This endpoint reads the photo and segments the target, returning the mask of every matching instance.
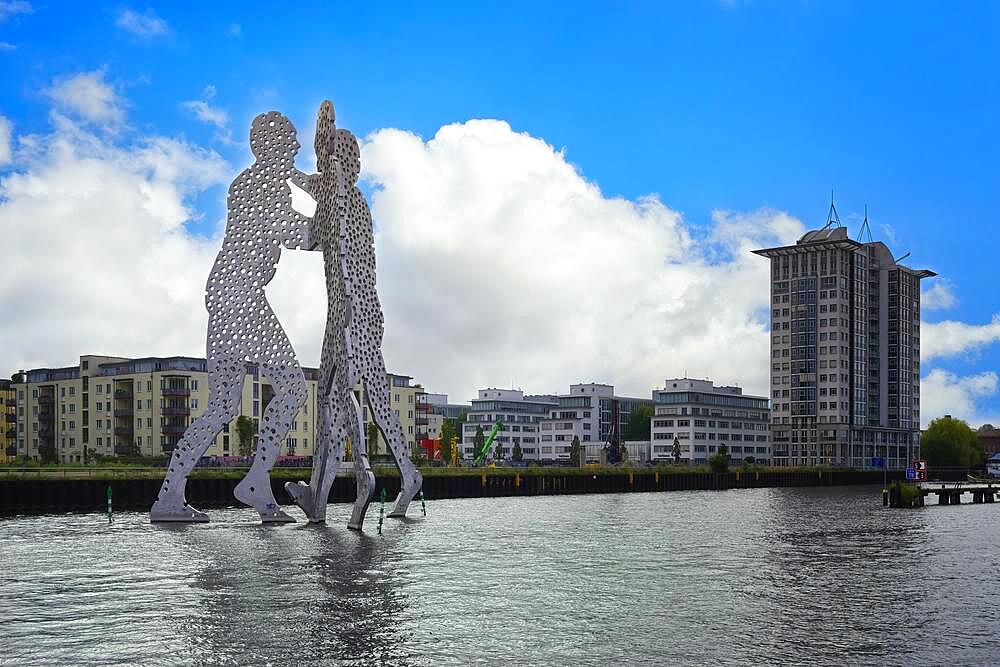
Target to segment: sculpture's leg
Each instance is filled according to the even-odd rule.
[[[328,394],[322,381],[317,388],[317,425],[312,474],[309,485],[302,482],[289,482],[285,484],[285,489],[297,504],[306,514],[310,523],[320,523],[325,522],[329,494],[336,472],[334,461],[337,453],[333,438],[333,415]]]
[[[275,463],[281,447],[301,406],[306,402],[306,383],[300,367],[293,357],[286,357],[280,361],[261,363],[261,370],[271,381],[275,394],[263,413],[258,431],[258,441],[252,466],[247,474],[234,490],[235,498],[255,508],[265,523],[294,522],[293,518],[280,509],[271,489],[269,473]]]
[[[412,462],[409,449],[402,431],[400,420],[390,407],[388,383],[381,354],[377,354],[375,363],[371,364],[373,377],[366,378],[366,401],[373,420],[389,447],[400,473],[401,489],[394,506],[388,516],[396,518],[405,516],[409,504],[422,487],[422,476]]]
[[[150,520],[156,522],[208,522],[208,515],[188,505],[185,493],[187,477],[216,436],[229,421],[235,417],[239,409],[245,366],[240,358],[234,356],[224,359],[208,359],[209,405],[204,413],[191,422],[169,461],[167,473],[157,498],[150,512]]]
[[[357,530],[361,530],[368,508],[374,497],[375,485],[375,478],[369,462],[362,424],[361,408],[352,390],[348,390],[348,404],[345,411],[348,435],[351,443],[353,457],[356,486],[356,498],[348,527]]]

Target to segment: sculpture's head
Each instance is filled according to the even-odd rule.
[[[339,129],[336,132],[336,155],[341,165],[344,177],[349,185],[353,185],[357,183],[360,171],[360,152],[358,143],[356,137],[349,130]]]
[[[291,162],[301,146],[297,141],[295,128],[286,116],[278,112],[272,111],[257,116],[253,121],[250,132],[250,144],[253,154],[259,159],[268,158]]]
[[[316,129],[314,145],[318,171],[322,173],[329,170],[331,155],[333,151],[333,141],[335,129],[335,112],[332,103],[325,99],[320,105],[317,115]]]

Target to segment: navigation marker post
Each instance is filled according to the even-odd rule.
[[[112,523],[113,519],[112,498],[112,488],[109,483],[106,494],[107,496],[107,502],[108,524]]]

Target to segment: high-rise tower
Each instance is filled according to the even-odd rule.
[[[831,465],[861,468],[870,466],[872,458],[883,457],[890,468],[906,467],[920,439],[920,279],[936,275],[933,271],[912,269],[897,262],[884,242],[864,243],[850,239],[831,205],[831,218],[823,229],[807,232],[795,245],[753,251],[771,260],[771,333],[772,461],[777,465]]]

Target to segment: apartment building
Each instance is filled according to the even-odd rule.
[[[427,421],[426,417],[417,417],[417,405],[423,403],[422,396],[425,392],[420,384],[412,384],[412,377],[393,373],[387,373],[390,405],[395,414],[399,417],[404,437],[411,451],[419,441],[420,432],[417,428],[422,428],[426,433]],[[386,444],[384,438],[379,434],[378,453],[384,455],[389,453],[389,449]],[[367,406],[362,403],[366,435],[370,418]],[[357,386],[356,391],[360,395],[361,387]]]
[[[16,403],[16,454],[41,459],[43,448],[50,447],[56,460],[63,462],[83,462],[90,456],[164,455],[173,452],[191,421],[202,414],[208,405],[208,380],[206,359],[187,357],[152,357],[136,359],[85,354],[76,366],[22,371],[12,386]],[[293,421],[280,456],[312,456],[315,446],[317,369],[304,368],[308,399]],[[255,427],[275,392],[266,377],[262,377],[258,365],[247,363],[239,416],[250,417]],[[410,378],[389,373],[390,399],[413,443],[415,397],[422,389],[410,385]],[[240,454],[239,439],[235,417],[209,448],[205,456],[234,456]]]
[[[616,435],[620,443],[624,441],[627,425],[633,409],[640,405],[652,405],[654,401],[647,399],[615,396],[613,385],[594,383],[570,384],[569,393],[556,397],[556,405],[550,408],[548,417],[540,423],[540,458],[547,460],[568,460],[570,447],[574,437],[578,438],[583,446],[584,455],[587,462],[599,462],[601,449]],[[600,447],[587,446],[590,443],[598,443]]]
[[[16,440],[16,393],[11,380],[3,379],[0,382],[0,462],[6,462],[17,455]]]
[[[753,251],[771,261],[771,365],[773,461],[777,465],[833,465],[858,468],[869,467],[874,457],[884,458],[891,468],[904,468],[912,460],[919,443],[920,405],[920,280],[937,275],[931,271],[914,269],[897,262],[884,242],[862,242],[850,239],[833,206],[826,227],[806,233],[795,245]]]
[[[489,388],[478,390],[478,398],[471,401],[469,410],[462,432],[462,453],[465,458],[475,457],[474,441],[477,428],[482,428],[485,434],[489,433],[498,421],[502,426],[495,439],[496,447],[502,448],[502,455],[509,456],[515,444],[520,444],[524,460],[538,460],[543,457],[540,450],[539,429],[540,422],[547,418],[552,407],[558,405],[556,396],[527,396],[520,390]]]
[[[651,459],[655,462],[674,461],[673,444],[675,440],[679,443],[681,463],[702,465],[723,446],[727,447],[731,461],[736,464],[752,456],[757,463],[769,464],[772,458],[769,436],[770,414],[767,397],[744,395],[741,388],[733,386],[715,386],[713,381],[687,378],[667,379],[663,390],[653,390],[654,414],[651,420]]]

